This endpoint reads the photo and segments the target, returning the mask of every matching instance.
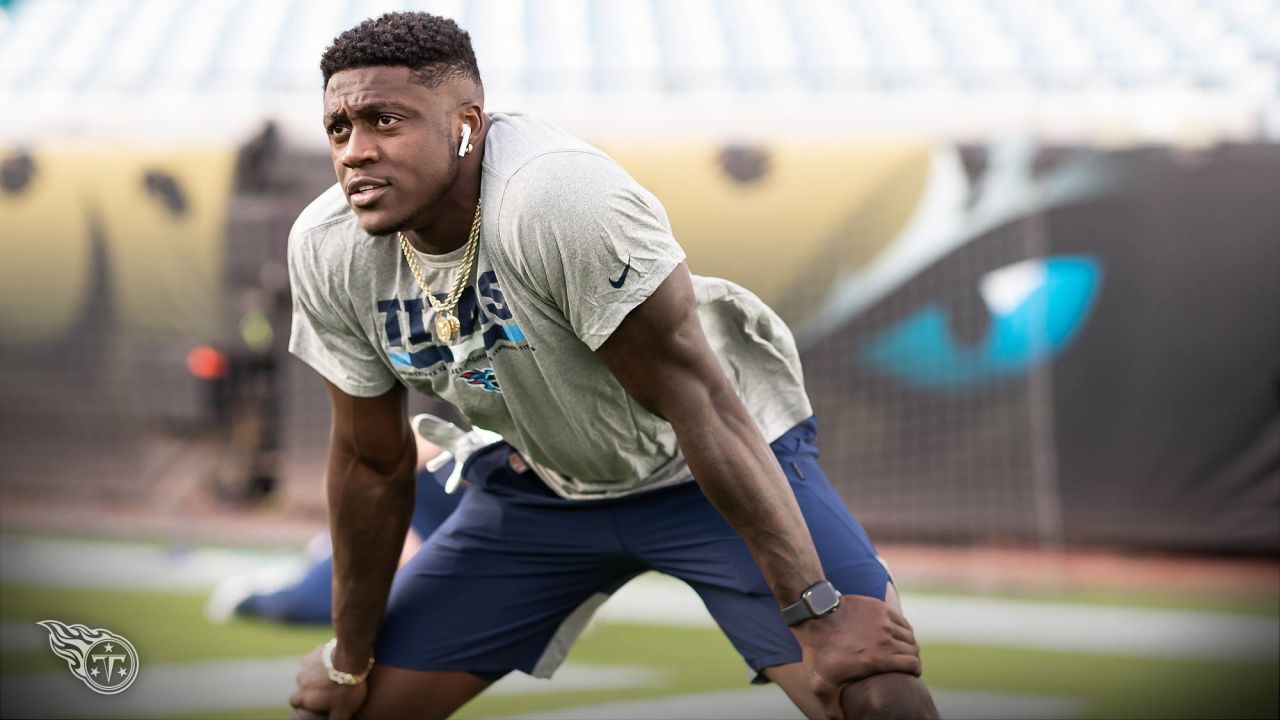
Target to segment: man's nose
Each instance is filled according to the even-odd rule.
[[[355,168],[379,160],[379,152],[375,137],[371,134],[353,128],[346,144],[343,149],[340,159],[343,165],[349,168]]]

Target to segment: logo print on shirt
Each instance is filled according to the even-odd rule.
[[[375,307],[385,334],[387,356],[393,365],[410,371],[425,370],[443,363],[461,362],[473,352],[482,348],[487,351],[501,343],[528,347],[528,341],[508,308],[494,272],[490,270],[479,275],[475,286],[466,287],[460,297],[456,313],[460,323],[460,334],[448,344],[439,343],[428,331],[429,319],[427,302],[422,296],[407,299],[391,298],[378,300]],[[438,295],[437,299],[444,300],[444,295]]]
[[[631,268],[631,257],[628,256],[627,264],[621,274],[616,280],[610,279],[609,281],[610,285],[616,289],[620,289],[625,283],[629,272]]]
[[[460,379],[469,385],[480,388],[488,392],[500,393],[502,392],[492,369],[488,368],[479,370],[469,370],[460,374]]]

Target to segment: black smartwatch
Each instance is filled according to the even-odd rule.
[[[782,609],[782,615],[788,626],[793,626],[810,619],[820,617],[834,611],[838,608],[840,600],[840,594],[832,584],[825,579],[812,585],[803,592],[799,601]]]

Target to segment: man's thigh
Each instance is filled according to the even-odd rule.
[[[597,605],[638,571],[632,562],[609,546],[616,543],[608,518],[589,508],[527,506],[473,487],[468,490],[456,512],[396,575],[375,654],[378,666],[422,673],[462,671],[490,681],[514,669],[546,678],[553,672]],[[386,682],[391,687],[409,686],[412,682]],[[401,677],[402,673],[387,672],[388,679]]]

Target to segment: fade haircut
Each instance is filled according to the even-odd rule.
[[[461,77],[469,78],[481,86],[480,74],[469,34],[450,19],[421,12],[396,12],[385,14],[375,19],[368,19],[337,36],[322,56],[320,64],[325,88],[333,74],[344,70],[376,66],[405,66],[413,70],[414,82],[433,88],[446,79]]]

